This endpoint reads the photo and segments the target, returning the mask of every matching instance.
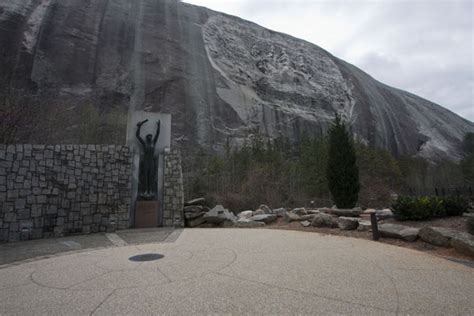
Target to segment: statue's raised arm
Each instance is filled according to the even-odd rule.
[[[137,124],[136,137],[142,145],[143,146],[145,147],[145,143],[143,139],[141,137],[140,132],[141,134],[141,129],[142,125],[143,125],[147,122],[149,121],[147,120],[143,120],[145,121],[142,121],[138,123]]]
[[[160,125],[161,122],[159,121],[157,121],[157,130],[155,136],[153,140],[153,144],[156,145],[157,142],[160,134],[160,127],[161,123]]]

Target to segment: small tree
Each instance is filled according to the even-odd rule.
[[[359,179],[359,171],[356,162],[356,154],[351,136],[346,127],[345,123],[337,113],[333,124],[329,130],[329,145],[327,171],[327,176],[328,186],[331,193],[332,197],[338,208],[352,208],[356,205],[360,188]]]

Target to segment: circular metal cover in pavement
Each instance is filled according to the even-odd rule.
[[[164,257],[165,256],[160,254],[148,253],[150,254],[145,254],[133,256],[128,259],[131,261],[138,262],[153,261],[158,260]]]

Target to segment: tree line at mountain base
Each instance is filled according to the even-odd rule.
[[[307,205],[313,200],[317,206],[332,206],[333,202],[328,187],[326,172],[328,160],[328,137],[312,138],[304,135],[299,143],[290,143],[287,139],[281,138],[269,141],[258,135],[253,137],[241,147],[226,146],[224,153],[211,153],[201,150],[185,155],[191,159],[184,159],[185,183],[185,195],[190,198],[203,196],[216,203],[222,204],[234,211],[254,209],[263,203],[275,207],[285,206],[296,207]],[[473,186],[474,177],[469,171],[474,166],[468,165],[474,156],[474,151],[466,151],[466,158],[459,163],[446,160],[434,163],[420,157],[405,157],[395,158],[386,150],[371,148],[359,142],[354,143],[359,174],[360,189],[358,206],[372,208],[391,206],[394,195],[435,195],[435,188]]]

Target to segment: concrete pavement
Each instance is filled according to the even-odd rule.
[[[6,243],[0,243],[0,266],[7,264],[17,264],[25,261],[62,255],[69,252],[85,251],[92,249],[149,243],[164,242],[173,242],[182,230],[175,230],[171,228],[154,228],[150,229],[140,229],[122,230],[115,233],[103,233],[87,235],[81,235],[50,239],[42,239],[18,242]]]
[[[343,314],[411,314],[470,315],[474,309],[474,269],[420,252],[365,240],[301,232],[258,229],[193,229],[183,231],[174,242],[154,242],[84,251],[0,268],[0,314],[28,315],[37,314],[76,315],[88,314],[101,315],[185,314]],[[145,262],[132,262],[129,257],[157,252],[165,256],[161,260]]]

